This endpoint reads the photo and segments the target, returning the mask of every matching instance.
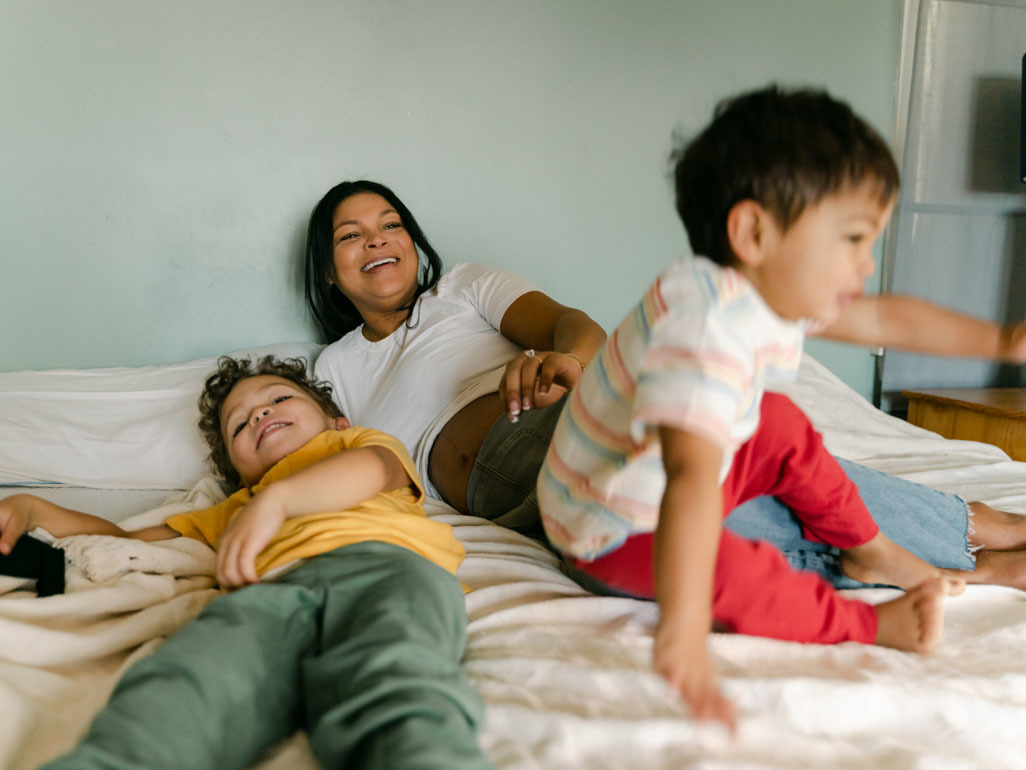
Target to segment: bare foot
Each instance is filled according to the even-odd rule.
[[[973,514],[970,522],[972,533],[969,539],[972,544],[995,550],[1013,550],[1026,548],[1026,515],[1017,514],[998,510],[980,502],[970,502],[969,507]]]
[[[860,582],[892,585],[907,589],[934,578],[941,578],[944,582],[945,592],[952,595],[961,594],[966,586],[962,571],[944,570],[933,566],[893,542],[881,532],[867,543],[841,551],[841,568],[847,576]]]
[[[974,570],[965,572],[959,571],[969,583],[1002,585],[1016,588],[1022,590],[1026,590],[1026,551],[1022,550],[1004,551],[980,550],[975,554],[976,566]]]
[[[878,619],[878,628],[875,643],[881,646],[922,653],[931,651],[941,639],[943,629],[945,585],[941,578],[932,578],[911,589],[901,597],[875,606]]]

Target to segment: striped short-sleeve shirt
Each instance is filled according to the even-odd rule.
[[[737,448],[753,434],[758,424],[760,401],[767,383],[795,378],[807,324],[779,318],[745,277],[732,268],[723,268],[702,257],[678,260],[653,283],[637,306],[615,330],[573,391],[556,429],[538,481],[539,504],[548,537],[559,550],[579,558],[592,559],[617,548],[629,535],[654,531],[666,482],[657,429],[667,426],[701,435],[724,448],[720,480],[725,477]]]

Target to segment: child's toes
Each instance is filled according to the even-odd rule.
[[[951,596],[958,596],[964,593],[966,586],[966,582],[964,578],[948,576],[944,578],[944,586],[946,595]]]

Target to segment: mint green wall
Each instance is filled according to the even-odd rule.
[[[387,182],[405,199],[446,261],[473,260],[508,266],[529,277],[560,301],[585,308],[607,327],[613,327],[657,272],[687,246],[673,212],[665,165],[674,128],[689,132],[705,122],[719,97],[769,81],[822,85],[848,100],[889,137],[893,125],[901,0],[433,0],[217,0],[146,3],[131,0],[5,0],[0,3],[0,250],[5,268],[0,286],[0,369],[106,366],[172,362],[268,342],[314,337],[302,305],[300,261],[307,211],[327,188],[343,178],[368,177]],[[870,388],[864,350],[853,359],[815,351],[864,393]]]

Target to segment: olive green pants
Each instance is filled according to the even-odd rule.
[[[201,614],[154,652],[128,670],[77,749],[46,767],[55,768],[157,769],[169,768],[225,770],[250,767],[266,751],[302,727],[308,731],[313,751],[326,768],[491,768],[474,736],[483,705],[459,666],[466,641],[466,617],[463,593],[455,576],[404,548],[380,543],[360,543],[317,556],[276,581],[248,587],[215,599]]]

